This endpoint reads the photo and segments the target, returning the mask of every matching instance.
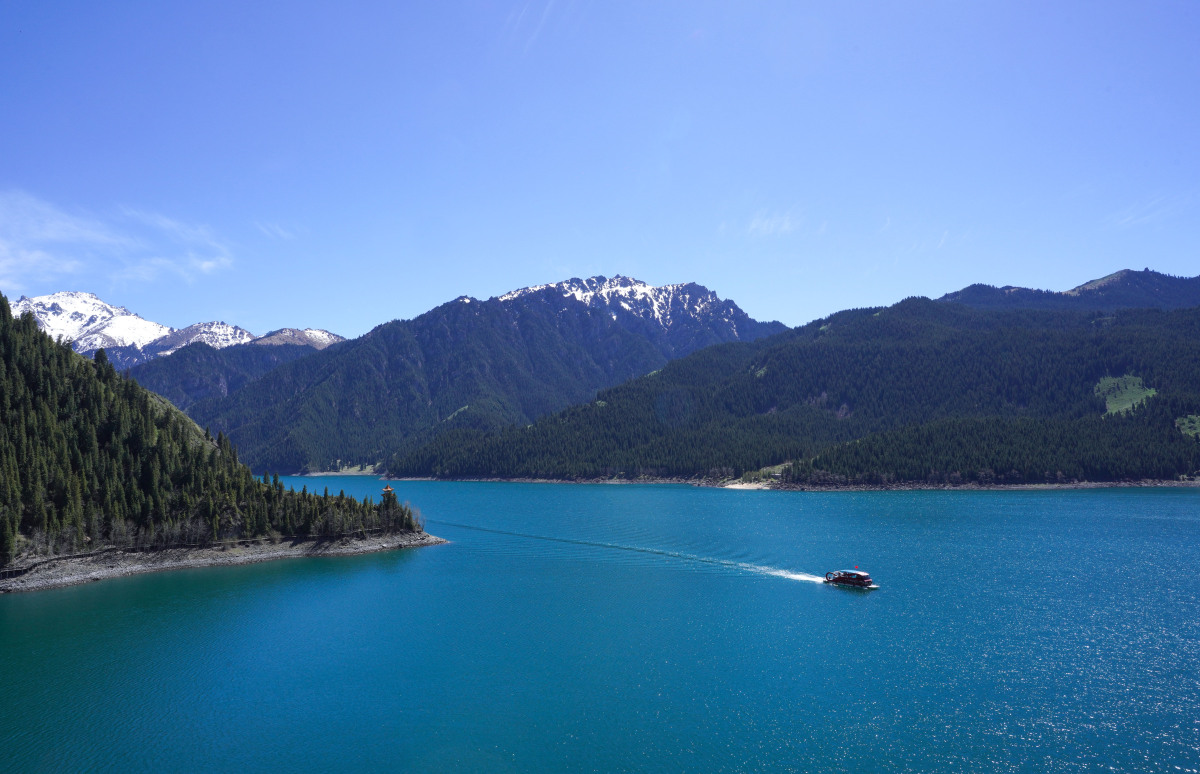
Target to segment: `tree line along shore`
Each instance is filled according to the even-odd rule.
[[[222,433],[214,439],[168,402],[119,375],[100,350],[90,362],[39,330],[31,314],[14,320],[6,299],[0,296],[0,571],[57,555],[88,553],[104,548],[141,551],[193,549],[242,539],[336,541],[366,535],[423,535],[420,514],[387,490],[378,502],[346,496],[287,490],[276,477],[258,477],[238,461],[236,449]]]

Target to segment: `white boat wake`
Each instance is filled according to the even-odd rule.
[[[537,540],[595,547],[663,556],[693,562],[723,566],[754,574],[777,577],[802,582],[824,583],[824,577],[805,573],[791,571],[773,567],[667,550],[587,540],[555,537],[509,531],[450,522],[427,520],[427,524],[435,524],[470,530]]]
[[[775,576],[798,581],[820,583],[824,583],[824,577],[812,574],[795,572],[776,568],[752,565],[744,565],[745,568],[758,573]]]

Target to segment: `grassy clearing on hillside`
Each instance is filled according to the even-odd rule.
[[[309,471],[303,474],[309,476],[353,476],[357,475],[368,476],[382,475],[384,471],[381,467],[377,470],[376,464],[360,464],[358,465],[345,465],[333,470],[319,471]]]
[[[1200,415],[1191,415],[1182,417],[1176,419],[1176,425],[1179,430],[1186,435],[1195,437],[1200,435]]]
[[[1145,387],[1141,377],[1130,375],[1119,377],[1105,377],[1101,379],[1094,389],[1096,395],[1106,400],[1106,414],[1113,414],[1128,411],[1136,405],[1157,394],[1157,390]]]
[[[783,470],[788,467],[791,463],[783,463],[778,465],[766,467],[759,470],[751,471],[746,471],[741,477],[742,483],[753,483],[778,479],[782,474]]]

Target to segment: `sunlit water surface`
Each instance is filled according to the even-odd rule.
[[[1200,767],[1200,601],[1194,577],[1200,562],[1200,491],[1182,489],[987,492],[780,493],[667,486],[404,482],[394,484],[450,545],[356,557],[296,560],[138,576],[54,591],[0,596],[0,771],[384,770],[445,771],[913,771],[1197,771]],[[866,593],[821,584],[825,571],[857,566],[870,571],[882,588]],[[377,494],[381,483],[363,477],[288,481],[358,495]]]

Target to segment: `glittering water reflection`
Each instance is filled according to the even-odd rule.
[[[679,771],[1195,771],[1200,752],[1200,604],[1184,571],[1200,560],[1200,496],[1191,491],[797,493],[729,492],[680,486],[577,486],[396,482],[449,545],[414,551],[155,574],[48,592],[0,597],[0,668],[6,691],[0,706],[0,770],[393,769],[452,771]],[[867,595],[818,584],[824,571],[859,564],[883,586]],[[328,485],[358,495],[376,492],[376,481],[339,478]]]

